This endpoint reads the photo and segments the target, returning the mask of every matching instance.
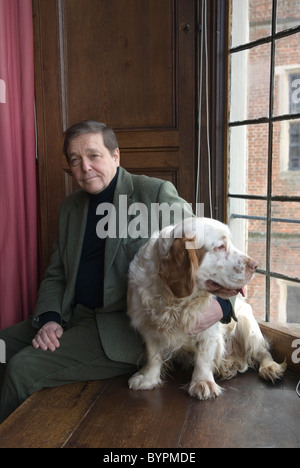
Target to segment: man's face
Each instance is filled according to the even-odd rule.
[[[73,175],[80,187],[85,191],[92,194],[96,194],[101,192],[108,186],[115,175],[117,168],[120,164],[120,155],[118,147],[115,149],[113,154],[104,146],[103,137],[99,132],[99,134],[87,133],[76,137],[71,140],[69,145],[68,152],[70,168]]]

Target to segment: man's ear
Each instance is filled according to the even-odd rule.
[[[114,151],[113,158],[115,162],[117,167],[121,166],[120,165],[120,152],[119,148],[116,148]]]

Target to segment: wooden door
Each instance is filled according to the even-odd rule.
[[[42,252],[43,269],[48,263],[57,228],[57,211],[62,199],[75,189],[62,153],[63,131],[72,124],[85,119],[101,120],[113,127],[119,140],[122,166],[134,173],[141,173],[172,181],[183,198],[194,203],[195,154],[195,19],[195,0],[33,0],[35,35],[35,64],[40,197]]]

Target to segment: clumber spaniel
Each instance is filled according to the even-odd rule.
[[[217,221],[205,218],[191,218],[174,226],[170,226],[155,234],[151,238],[137,253],[129,268],[128,303],[128,311],[132,324],[144,338],[147,356],[145,365],[129,379],[129,387],[134,390],[145,389],[152,389],[162,384],[161,376],[163,364],[179,352],[193,356],[193,372],[188,394],[201,400],[211,399],[221,394],[222,389],[214,380],[214,375],[228,379],[240,372],[245,372],[249,366],[258,367],[260,376],[273,381],[283,375],[286,365],[274,362],[270,353],[268,344],[261,332],[250,307],[241,296],[237,298],[235,310],[238,322],[231,321],[229,325],[218,323],[210,328],[195,335],[191,334],[200,315],[208,306],[214,294],[221,296],[228,290],[243,293],[243,287],[253,278],[257,265],[255,261],[236,249],[232,244],[230,232],[227,226]]]

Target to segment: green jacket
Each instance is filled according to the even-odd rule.
[[[147,238],[132,239],[124,233],[133,217],[124,212],[124,200],[126,200],[129,213],[133,203],[142,203],[147,206],[149,215],[148,223],[150,227],[151,203],[179,203],[186,216],[193,216],[192,210],[189,204],[179,197],[175,188],[171,183],[150,177],[133,175],[120,167],[119,174],[114,195],[114,204],[116,211],[116,233],[121,232],[121,236],[106,239],[105,252],[104,289],[103,307],[95,310],[99,333],[104,351],[109,358],[115,361],[136,364],[142,348],[142,339],[131,327],[126,311],[127,277],[129,264],[140,247],[146,242]],[[45,312],[52,311],[57,312],[61,315],[62,323],[69,323],[71,318],[75,291],[75,286],[85,231],[89,202],[89,198],[86,192],[79,190],[71,195],[62,202],[59,213],[59,230],[50,264],[45,274],[45,278],[41,284],[33,320],[33,326],[38,325],[38,317]],[[127,220],[127,226],[119,225],[119,208],[121,219]],[[121,206],[119,206],[120,196],[123,194]],[[159,222],[161,228],[161,216]]]

